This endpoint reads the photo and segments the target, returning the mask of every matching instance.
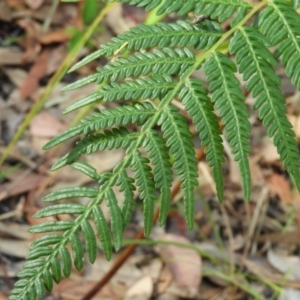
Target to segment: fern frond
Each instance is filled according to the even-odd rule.
[[[242,179],[245,200],[249,201],[251,190],[251,177],[249,163],[247,155],[250,151],[250,147],[249,143],[250,137],[250,130],[251,126],[249,120],[248,122],[249,113],[245,104],[245,97],[240,88],[240,83],[233,73],[236,72],[235,64],[223,54],[217,52],[213,52],[207,61],[204,66],[204,71],[207,76],[207,80],[210,84],[209,89],[212,93],[212,100],[215,104],[215,109],[220,109],[220,113],[227,132],[226,137],[231,145],[231,151],[235,156],[235,160],[238,161],[240,171]]]
[[[122,209],[123,229],[124,230],[130,222],[133,210],[134,210],[135,204],[134,196],[133,191],[135,190],[134,181],[131,177],[128,176],[126,171],[124,169],[119,175],[118,180],[116,183],[117,186],[119,186],[119,190],[124,193],[124,199]]]
[[[83,197],[92,198],[96,197],[98,193],[98,189],[87,187],[73,187],[71,188],[66,188],[57,190],[45,196],[43,199],[44,202],[51,202],[60,200],[65,199],[74,198],[78,198]]]
[[[153,171],[155,184],[155,188],[160,190],[161,194],[160,210],[159,219],[159,223],[161,226],[165,223],[171,204],[171,192],[170,188],[172,185],[173,178],[172,175],[172,167],[168,153],[168,149],[163,138],[159,136],[157,132],[153,130],[150,130],[143,144],[143,146],[148,154],[151,162],[153,165]]]
[[[100,150],[101,151],[106,149],[121,148],[126,148],[130,144],[132,140],[136,139],[138,137],[138,133],[129,133],[127,129],[123,128],[116,129],[115,128],[110,131],[109,130],[105,130],[104,134],[96,134],[87,136],[80,140],[72,150],[61,158],[53,165],[52,170],[58,169],[66,165],[71,164],[76,160],[83,154],[90,154]]]
[[[149,99],[161,98],[169,91],[174,88],[175,84],[171,76],[165,75],[153,74],[152,77],[145,78],[141,78],[134,80],[129,80],[124,83],[119,83],[113,82],[109,84],[104,85],[100,91],[95,93],[76,102],[63,111],[67,113],[91,104],[100,100],[107,102],[111,102],[117,100],[136,100],[140,99],[144,100]]]
[[[297,24],[299,23],[299,16],[292,6],[292,2],[275,0],[269,3],[268,7],[261,12],[258,17],[258,26],[262,33],[266,36],[273,46],[277,46],[276,55],[281,57],[281,62],[286,68],[286,74],[290,77],[293,84],[297,86],[300,91],[300,74],[299,70],[300,60],[300,28]]]
[[[189,130],[188,126],[184,117],[181,115],[176,107],[170,105],[170,106],[166,108],[158,122],[161,127],[163,133],[163,137],[167,142],[167,146],[170,152],[174,157],[174,167],[177,174],[179,175],[184,196],[184,212],[189,230],[193,227],[194,213],[194,187],[198,185],[197,177],[198,179],[197,161],[192,141],[193,136]]]
[[[191,47],[197,50],[210,48],[222,35],[222,27],[217,23],[213,22],[195,25],[184,21],[179,21],[175,24],[159,23],[156,25],[140,25],[112,39],[112,41],[106,45],[102,45],[100,49],[81,60],[71,68],[69,72],[71,72],[81,67],[102,56],[112,56],[123,53],[124,51],[131,50],[137,51],[140,50],[146,50],[155,47],[161,48],[168,47],[173,48],[177,46],[180,48]],[[74,89],[96,81],[96,77],[90,76],[86,79],[82,79],[69,85],[63,89],[64,91]]]
[[[118,206],[118,202],[116,198],[115,194],[112,189],[108,189],[108,190],[105,194],[107,205],[109,209],[111,219],[111,223],[112,235],[114,240],[115,250],[117,251],[121,248],[122,244],[123,223],[122,219],[122,215],[120,207]]]
[[[230,53],[236,54],[236,60],[239,67],[239,72],[243,74],[243,79],[248,81],[246,86],[247,90],[251,91],[256,100],[254,108],[259,110],[259,117],[263,120],[263,125],[268,128],[268,136],[273,138],[274,145],[275,145],[282,161],[299,190],[300,190],[300,177],[299,168],[300,164],[297,144],[294,138],[295,134],[292,129],[292,126],[287,119],[286,115],[285,98],[282,94],[279,87],[281,82],[279,77],[274,71],[273,66],[277,64],[270,51],[265,47],[264,43],[267,43],[263,35],[253,28],[249,27],[241,27],[234,35],[230,43]]]
[[[152,52],[139,53],[138,51],[135,55],[129,56],[125,58],[121,57],[114,62],[109,63],[103,68],[99,68],[97,82],[98,84],[109,81],[116,81],[119,79],[124,79],[130,77],[144,76],[155,73],[156,74],[166,74],[170,75],[175,74],[181,74],[188,67],[195,63],[195,56],[193,52],[187,48],[181,49],[163,48],[162,50],[156,49]]]
[[[213,108],[211,104],[211,101],[207,95],[207,93],[200,81],[194,79],[190,79],[185,82],[185,87],[180,91],[179,97],[188,113],[193,118],[193,122],[196,126],[196,129],[199,134],[200,139],[203,146],[206,146],[205,152],[207,161],[212,168],[214,179],[216,184],[217,196],[221,202],[223,199],[223,177],[221,164],[225,161],[223,153],[223,148],[221,135],[223,133],[220,129],[217,117],[213,112]]]
[[[177,0],[117,0],[117,2],[127,3],[133,5],[140,7],[145,7],[146,11],[149,11],[155,8],[159,7],[157,15],[165,14],[169,14],[175,12],[180,16],[186,15],[191,12],[194,12],[194,14],[200,14],[211,15],[211,18],[218,18],[220,23],[230,18],[233,14],[238,8],[242,9],[243,14],[246,14],[247,10],[252,7],[250,4],[239,0]],[[109,0],[109,2],[113,2],[113,0]],[[241,14],[241,11],[238,12]]]
[[[155,110],[149,102],[142,103],[135,103],[131,105],[126,105],[112,109],[104,109],[99,112],[94,113],[82,120],[81,119],[81,124],[71,128],[60,134],[55,137],[43,147],[44,150],[49,149],[67,140],[77,136],[81,134],[88,134],[92,132],[98,131],[113,126],[124,126],[131,123],[134,124],[142,124],[150,117],[154,114]]]
[[[93,211],[93,215],[94,221],[99,238],[101,246],[106,258],[109,261],[111,259],[112,253],[112,244],[110,236],[110,231],[101,208],[98,206],[94,206]]]
[[[135,174],[134,178],[140,194],[140,197],[143,201],[144,228],[144,233],[147,237],[150,233],[153,225],[154,207],[154,203],[156,199],[154,183],[153,182],[153,175],[150,168],[149,164],[149,160],[141,155],[141,153],[137,150],[134,154],[130,165]]]

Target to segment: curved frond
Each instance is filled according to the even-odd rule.
[[[149,99],[161,98],[169,91],[174,88],[175,84],[171,76],[165,75],[153,74],[152,77],[145,78],[141,78],[134,80],[129,80],[124,83],[119,83],[113,82],[109,84],[104,85],[100,91],[95,93],[76,102],[64,110],[64,115],[65,114],[93,103],[102,100],[106,102],[111,102],[117,100],[136,100],[140,99],[144,100]]]
[[[222,29],[218,23],[212,22],[194,25],[184,21],[179,21],[176,23],[171,24],[163,23],[159,23],[156,25],[140,25],[112,39],[110,43],[101,46],[101,48],[73,66],[69,72],[71,72],[102,56],[114,56],[128,50],[132,50],[136,51],[140,50],[144,50],[155,47],[161,48],[168,47],[173,48],[177,46],[180,48],[191,47],[197,50],[210,48],[222,35]],[[83,79],[73,83],[64,88],[64,91],[76,88],[98,80],[92,76],[87,79]]]
[[[198,184],[198,176],[197,161],[192,141],[193,136],[189,130],[185,118],[180,114],[178,109],[173,106],[169,106],[164,111],[158,123],[162,127],[163,137],[167,142],[167,146],[174,157],[174,167],[177,174],[179,175],[182,189],[184,194],[184,211],[187,224],[189,229],[193,228],[194,212],[194,189]]]
[[[143,124],[147,119],[153,115],[155,111],[151,103],[146,102],[144,103],[135,103],[131,105],[126,105],[112,109],[104,109],[99,112],[94,113],[82,120],[80,125],[75,126],[56,136],[43,147],[44,150],[49,149],[67,140],[75,137],[81,134],[88,134],[92,132],[98,131],[113,126],[124,126],[131,123],[136,124]]]
[[[190,79],[185,82],[185,87],[180,91],[179,97],[188,113],[193,118],[193,122],[196,126],[196,129],[199,134],[200,139],[203,146],[206,146],[205,152],[207,161],[212,169],[216,186],[217,196],[221,202],[223,199],[223,177],[221,164],[225,161],[223,152],[223,148],[221,135],[222,133],[216,116],[213,112],[213,108],[211,104],[211,101],[207,95],[207,92],[201,83],[201,82],[195,79]]]
[[[275,0],[269,3],[268,7],[263,10],[258,17],[258,26],[262,33],[266,36],[273,46],[277,46],[276,55],[281,57],[281,62],[286,68],[286,73],[291,79],[293,84],[297,86],[300,91],[300,37],[299,16],[293,7],[291,2]]]
[[[263,120],[263,125],[267,127],[269,137],[273,137],[273,142],[276,147],[282,161],[299,190],[300,190],[300,177],[299,168],[300,164],[297,144],[294,138],[295,134],[292,129],[292,126],[287,119],[286,115],[285,98],[282,94],[279,87],[281,82],[279,77],[274,71],[273,66],[276,65],[276,61],[264,44],[266,41],[262,34],[250,27],[241,27],[235,34],[230,44],[230,52],[236,55],[236,60],[239,67],[239,72],[243,74],[243,78],[248,81],[246,88],[251,91],[256,100],[254,108],[259,110],[259,117]]]
[[[163,138],[159,136],[157,132],[152,129],[148,134],[143,144],[143,146],[148,154],[151,162],[153,165],[153,171],[155,184],[155,188],[160,190],[161,194],[160,210],[159,219],[159,223],[161,226],[165,223],[171,204],[171,189],[173,179],[172,174],[172,167],[168,153],[168,149]]]
[[[140,194],[140,197],[143,201],[144,228],[144,233],[147,237],[150,233],[153,225],[154,207],[154,203],[156,198],[155,193],[154,183],[153,176],[151,169],[149,165],[149,160],[141,155],[141,153],[137,150],[134,154],[130,165],[135,174],[134,178]]]
[[[250,147],[249,143],[250,137],[250,130],[251,126],[248,119],[249,113],[245,104],[245,97],[240,88],[240,83],[234,74],[236,70],[235,64],[228,58],[225,55],[218,52],[214,52],[207,61],[204,66],[204,71],[207,76],[207,80],[210,84],[209,89],[212,93],[212,100],[215,105],[215,109],[219,109],[225,128],[227,132],[226,137],[231,145],[231,151],[235,156],[235,160],[238,161],[240,171],[242,179],[245,200],[249,201],[251,190],[251,177],[249,163],[247,155],[250,151]]]

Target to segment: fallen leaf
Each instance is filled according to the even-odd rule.
[[[21,65],[23,61],[23,59],[24,53],[20,51],[9,49],[11,48],[0,48],[0,65]],[[1,12],[1,7],[0,10]]]
[[[7,22],[10,22],[12,19],[12,13],[10,8],[8,4],[5,1],[0,3],[0,20]],[[1,54],[0,56],[1,58]]]
[[[175,282],[177,286],[183,289],[187,290],[187,294],[191,297],[197,295],[198,291],[201,281],[201,259],[199,255],[194,251],[190,249],[177,246],[173,245],[157,245],[157,250],[160,255],[170,269],[173,276]],[[191,244],[185,237],[169,234],[159,236],[159,239],[163,240],[167,242],[177,242],[187,244]]]
[[[41,78],[45,75],[47,69],[48,63],[49,51],[46,50],[42,52],[41,53],[31,68],[20,89],[20,98],[25,99],[35,92],[39,85],[39,82]]]
[[[288,114],[288,119],[291,124],[293,125],[293,129],[296,134],[296,136],[299,140],[300,136],[300,118],[299,116],[289,115]]]
[[[63,123],[57,120],[54,116],[47,112],[41,112],[33,119],[30,125],[30,132],[32,136],[38,136],[51,138],[66,130],[67,126]]]
[[[300,291],[295,289],[288,288],[286,289],[282,289],[282,290],[278,298],[278,300],[299,300],[300,298]]]
[[[145,276],[138,281],[132,286],[129,289],[126,294],[124,298],[126,300],[148,300],[151,298],[153,291],[153,282],[151,277],[149,276]]]
[[[1,186],[0,197],[0,201],[12,196],[15,196],[29,191],[37,187],[39,180],[44,180],[40,176],[33,173],[31,173],[26,175],[26,177],[22,178],[19,180],[15,180],[11,182],[3,183]]]
[[[15,239],[11,239],[1,238],[0,248],[0,252],[4,254],[19,258],[25,258],[27,255],[28,254],[31,243],[32,242],[23,240],[20,241]]]
[[[278,174],[274,173],[265,180],[270,191],[270,192],[276,195],[282,200],[286,203],[290,203],[291,201],[290,187],[288,181],[286,180],[281,176]]]
[[[62,43],[68,41],[71,37],[72,36],[68,33],[67,33],[65,29],[59,29],[54,31],[53,31],[46,34],[38,38],[40,42],[41,43],[46,45],[54,43]]]
[[[36,10],[42,6],[44,2],[44,0],[25,0],[26,3],[31,9]]]
[[[276,148],[272,143],[271,140],[267,140],[269,141],[262,147],[260,151],[265,162],[268,163],[273,163],[279,160],[279,155]]]
[[[300,260],[299,256],[288,256],[278,253],[271,249],[269,249],[267,253],[267,257],[269,262],[272,266],[283,274],[284,274],[286,279],[293,280],[300,280]]]

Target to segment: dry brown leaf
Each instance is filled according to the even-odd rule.
[[[278,174],[274,173],[265,180],[270,191],[270,192],[276,195],[282,200],[286,203],[290,203],[291,201],[290,187],[288,182],[281,176]]]
[[[17,179],[11,182],[9,182],[1,184],[0,199],[0,201],[12,196],[18,195],[29,191],[37,187],[39,180],[44,180],[40,176],[33,173],[29,173],[31,174],[27,174],[27,176],[18,180]]]
[[[21,27],[26,31],[26,38],[24,38],[21,42],[22,46],[26,49],[23,59],[24,59],[24,63],[32,62],[36,59],[38,54],[41,50],[41,46],[37,38],[40,34],[40,25],[36,22],[31,19],[27,18],[24,18],[17,21],[17,24]]]
[[[44,2],[44,0],[25,0],[26,3],[31,9],[36,10],[42,6]]]
[[[15,239],[11,239],[1,238],[0,248],[0,252],[4,254],[9,255],[15,257],[21,258],[25,258],[27,255],[28,254],[31,243],[30,241],[21,240],[21,241]]]
[[[187,296],[197,295],[198,290],[201,282],[201,259],[199,255],[193,250],[177,246],[171,245],[158,245],[157,248],[158,252],[169,268],[173,276],[175,282],[177,286],[187,291]],[[178,242],[186,244],[191,244],[185,237],[169,234],[159,236],[159,239],[163,240],[167,242]]]
[[[28,232],[29,226],[24,224],[12,223],[6,223],[0,222],[0,232],[15,238],[27,240],[32,240],[32,234]]]
[[[9,48],[0,48],[0,65],[21,65],[23,61],[23,59],[24,53],[19,51],[13,50]],[[0,10],[1,12],[1,7]]]
[[[262,148],[260,152],[261,153],[263,158],[266,163],[274,163],[274,162],[279,160],[279,156],[276,147],[272,144],[271,140],[268,140],[268,141]]]
[[[81,300],[86,294],[86,292],[92,288],[94,284],[94,282],[82,280],[76,279],[78,280],[72,279],[64,279],[60,284],[55,287],[52,293],[57,299],[68,300]],[[91,300],[120,300],[124,298],[117,292],[122,289],[117,285],[119,284],[114,284],[114,289],[108,285],[104,286],[96,295],[91,298]]]
[[[138,281],[132,286],[129,289],[126,294],[124,298],[126,300],[148,300],[151,298],[153,291],[153,282],[151,277],[149,276],[145,276]]]
[[[6,2],[4,1],[3,0],[0,4],[0,20],[7,22],[10,22],[12,19],[12,13],[10,8]],[[1,54],[0,56],[1,58]]]
[[[293,125],[293,129],[295,133],[297,138],[299,139],[300,137],[300,118],[299,116],[289,115],[288,114],[288,119],[291,124]]]
[[[67,126],[63,123],[57,120],[54,116],[47,112],[41,112],[33,119],[30,125],[30,131],[31,135],[36,136],[47,137],[51,138],[66,130]]]
[[[28,73],[22,69],[18,68],[2,68],[2,71],[6,74],[16,87],[21,87],[23,83],[23,82],[28,75]]]
[[[0,300],[7,300],[8,299],[0,290]]]
[[[43,44],[47,45],[53,43],[62,43],[68,41],[71,37],[72,36],[68,33],[67,33],[65,29],[59,29],[48,33],[44,35],[39,37],[39,41]]]
[[[288,256],[272,249],[269,249],[267,253],[267,257],[270,264],[276,269],[283,274],[284,274],[286,279],[300,281],[300,260],[299,256]]]
[[[36,61],[30,70],[20,89],[20,96],[22,99],[26,99],[28,97],[38,89],[40,79],[45,75],[47,68],[48,64],[49,52],[50,51],[46,50],[42,52],[41,53]]]

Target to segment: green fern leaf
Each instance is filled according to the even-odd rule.
[[[71,68],[69,72],[72,72],[81,67],[102,56],[113,56],[118,53],[120,54],[128,50],[144,50],[155,47],[163,48],[166,47],[174,48],[176,45],[180,48],[189,47],[195,48],[195,50],[206,49],[210,48],[222,35],[222,28],[218,23],[212,22],[208,24],[200,24],[194,25],[184,21],[179,21],[175,24],[159,23],[156,25],[146,26],[148,25],[140,25],[114,38],[111,42],[106,45],[102,45],[100,49],[86,57]],[[83,79],[69,85],[62,90],[64,91],[74,89],[92,82],[96,82],[97,78],[92,76],[87,79]]]
[[[142,124],[150,117],[155,113],[153,106],[149,103],[135,103],[131,105],[124,105],[124,106],[112,109],[105,109],[98,113],[94,113],[82,120],[80,125],[71,128],[60,134],[55,137],[50,141],[43,147],[44,150],[49,149],[67,140],[75,137],[81,134],[85,134],[86,135],[92,132],[98,131],[102,129],[105,129],[114,125],[123,126],[132,123]],[[97,174],[92,170],[90,166],[85,165],[79,165],[75,163],[71,165],[76,168],[77,165],[79,170],[80,170],[92,178],[94,178],[89,175],[97,176]],[[89,170],[88,172],[87,167]]]
[[[62,200],[64,199],[75,198],[85,197],[90,198],[96,197],[98,193],[98,190],[94,188],[82,187],[73,187],[71,188],[66,188],[54,191],[43,198],[44,203],[45,202],[50,202]]]
[[[86,206],[81,204],[71,203],[73,204],[61,204],[53,206],[46,207],[37,212],[34,216],[34,218],[44,218],[50,216],[54,216],[64,214],[69,214],[67,215],[74,214],[81,214],[85,212],[86,210]]]
[[[62,270],[63,274],[67,279],[70,275],[72,270],[72,263],[71,256],[68,250],[65,246],[59,248],[59,254],[62,265]]]
[[[170,106],[165,109],[158,123],[161,127],[163,132],[163,136],[166,141],[171,154],[174,156],[174,167],[176,172],[180,177],[181,185],[184,195],[184,211],[187,224],[189,229],[192,229],[194,220],[194,187],[198,185],[198,180],[197,161],[192,141],[193,136],[189,130],[185,119],[174,106]]]
[[[59,261],[55,258],[53,260],[52,258],[51,265],[51,270],[53,278],[56,283],[59,283],[60,282],[62,277],[61,268]]]
[[[220,113],[227,132],[226,137],[231,145],[231,151],[235,156],[235,160],[238,161],[240,171],[242,179],[245,200],[249,201],[251,190],[251,177],[249,163],[247,156],[247,154],[251,151],[249,143],[250,137],[250,130],[251,126],[249,120],[248,122],[249,113],[245,104],[245,97],[240,88],[240,84],[234,74],[236,70],[235,64],[228,58],[225,55],[218,52],[214,52],[207,61],[204,66],[204,71],[207,76],[207,80],[210,84],[209,88],[212,93],[212,100],[215,104],[215,109],[220,109]]]
[[[222,22],[230,18],[233,14],[238,8],[242,8],[246,11],[243,11],[244,15],[248,9],[252,7],[250,4],[239,0],[178,0],[116,0],[119,2],[128,3],[132,5],[136,5],[140,7],[145,7],[146,11],[149,11],[155,8],[159,7],[157,14],[160,15],[165,14],[169,14],[174,12],[178,12],[178,15],[181,16],[188,14],[189,12],[193,12],[197,14],[211,15],[211,18],[219,18],[219,21]],[[113,0],[109,0],[109,2],[113,2]]]
[[[85,240],[85,244],[88,258],[91,263],[94,263],[96,259],[97,253],[97,249],[96,238],[93,230],[91,225],[87,220],[83,220],[81,224],[81,229]]]
[[[115,250],[118,251],[122,246],[122,239],[123,227],[122,214],[117,201],[115,194],[112,189],[108,189],[108,190],[105,195],[111,219],[111,223],[112,233],[114,241]]]
[[[34,233],[42,233],[58,231],[63,231],[63,232],[72,228],[74,228],[73,227],[75,223],[72,221],[49,221],[51,222],[47,222],[40,224],[39,224],[32,226],[29,230],[29,232]]]
[[[127,129],[123,128],[117,129],[115,128],[110,131],[109,130],[105,130],[104,134],[99,134],[89,135],[80,140],[72,150],[60,159],[53,165],[52,170],[55,170],[72,163],[76,160],[83,154],[90,154],[100,150],[101,151],[108,149],[110,150],[114,148],[118,149],[119,148],[126,148],[133,140],[137,138],[138,134],[136,133],[129,133]]]
[[[213,112],[213,108],[211,104],[211,100],[207,97],[207,92],[199,81],[195,79],[190,79],[185,82],[185,86],[181,91],[179,97],[188,113],[193,119],[193,123],[196,124],[196,129],[199,134],[202,145],[206,146],[205,153],[210,166],[212,167],[213,174],[216,185],[217,195],[221,202],[223,199],[223,177],[221,164],[225,161],[223,153],[223,148],[221,135],[222,133],[216,116]]]
[[[291,2],[275,0],[270,2],[268,7],[261,12],[258,18],[258,26],[262,33],[266,36],[273,46],[277,46],[276,54],[281,57],[282,64],[286,67],[286,72],[287,76],[291,77],[292,83],[297,86],[300,91],[300,73],[297,67],[300,63],[300,28],[295,24],[299,24],[299,16],[292,6]]]
[[[149,160],[146,158],[141,156],[141,153],[138,151],[136,151],[132,159],[131,163],[131,167],[135,174],[134,178],[140,194],[140,197],[143,201],[144,226],[144,233],[147,237],[150,233],[153,225],[154,207],[154,202],[156,198],[155,194],[155,190],[153,182],[153,176],[149,165]]]
[[[150,74],[166,74],[170,75],[175,74],[180,74],[190,66],[195,63],[195,57],[193,52],[187,48],[181,49],[163,48],[162,50],[156,49],[152,52],[139,53],[138,51],[135,55],[124,58],[120,58],[116,61],[108,64],[103,68],[99,68],[97,82],[98,84],[109,81],[116,81],[119,79],[123,79],[131,77],[146,76]]]
[[[92,179],[96,181],[100,180],[101,176],[97,173],[97,170],[88,164],[84,162],[75,162],[71,164],[72,167],[77,170],[82,172],[84,174],[88,176]]]
[[[173,179],[172,174],[172,167],[168,153],[168,149],[163,138],[159,136],[157,132],[152,129],[148,134],[143,144],[143,146],[148,154],[151,162],[153,165],[153,172],[154,176],[155,188],[160,190],[161,194],[160,210],[159,219],[159,223],[161,226],[165,223],[171,204],[171,189]]]
[[[112,246],[109,229],[101,209],[98,205],[93,208],[93,214],[94,220],[96,227],[97,232],[99,236],[100,243],[106,258],[109,261],[111,259],[112,253]]]
[[[62,241],[62,236],[57,234],[51,234],[53,235],[49,235],[43,236],[37,239],[31,244],[30,249],[32,249],[36,247],[44,246],[48,246],[51,245],[56,244]]]
[[[134,209],[135,205],[135,203],[133,191],[135,190],[135,186],[133,185],[134,181],[131,177],[128,176],[126,171],[124,169],[119,175],[118,180],[115,185],[119,186],[119,189],[121,193],[122,191],[124,195],[124,199],[122,207],[123,231],[126,228],[129,223],[131,219],[132,213]]]
[[[169,91],[174,88],[175,85],[173,81],[171,76],[165,75],[153,74],[153,76],[151,77],[141,79],[137,79],[133,81],[129,80],[124,83],[120,83],[112,82],[111,84],[107,84],[102,87],[101,91],[97,92],[74,103],[64,110],[64,113],[68,113],[77,109],[91,104],[100,100],[107,102],[118,100],[136,100],[140,99],[144,100],[149,99],[161,98]]]
[[[239,66],[239,72],[243,74],[244,80],[248,80],[246,88],[251,91],[256,100],[254,108],[259,110],[259,116],[263,121],[263,125],[268,127],[268,133],[269,137],[273,137],[273,142],[276,147],[282,161],[297,187],[300,191],[300,174],[299,170],[300,164],[297,144],[294,138],[295,134],[292,129],[292,126],[287,119],[286,115],[285,98],[282,94],[279,88],[280,83],[280,79],[274,71],[273,66],[276,65],[276,61],[268,50],[264,45],[265,39],[260,33],[253,28],[249,27],[241,27],[235,34],[230,44],[230,52],[236,55],[236,60]]]
[[[52,291],[53,287],[53,279],[51,273],[49,269],[45,268],[43,271],[43,280],[45,287],[48,292]]]
[[[78,236],[74,233],[75,234],[70,235],[69,240],[72,249],[74,265],[78,271],[81,271],[83,267],[83,258],[84,256],[82,244]]]

